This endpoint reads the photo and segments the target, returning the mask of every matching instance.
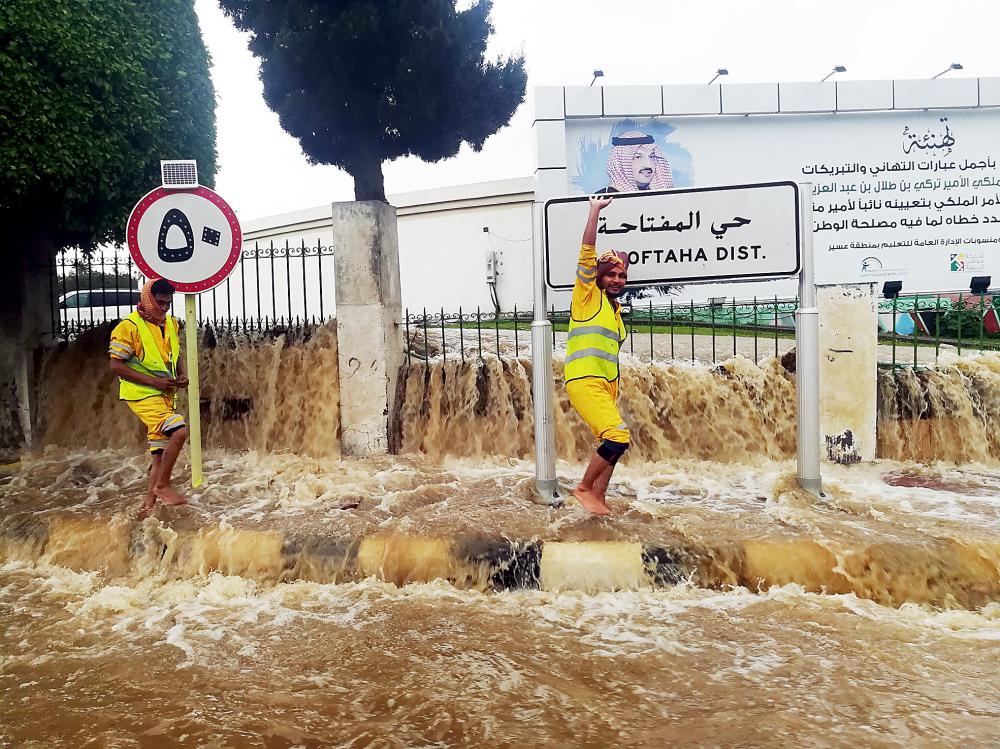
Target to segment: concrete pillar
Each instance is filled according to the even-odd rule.
[[[404,359],[403,336],[399,323],[402,317],[396,218],[396,209],[380,201],[333,203],[332,218],[339,362],[340,370],[340,407],[342,450],[345,455],[360,456],[385,455],[389,448],[388,430],[399,369]]]
[[[877,300],[875,284],[818,287],[817,295],[819,313],[820,391],[820,428],[823,441],[823,458],[828,461],[844,464],[875,460],[876,442],[877,370]]]

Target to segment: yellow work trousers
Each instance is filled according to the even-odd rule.
[[[588,425],[598,441],[609,440],[620,443],[630,443],[630,434],[617,406],[618,382],[596,377],[584,377],[567,382],[566,386],[571,404]]]
[[[155,395],[136,401],[127,401],[128,406],[147,428],[147,439],[150,452],[155,452],[165,449],[169,441],[169,434],[178,428],[185,426],[184,417],[174,411],[174,395]]]

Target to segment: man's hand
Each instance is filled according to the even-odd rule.
[[[595,246],[597,238],[597,226],[599,222],[599,213],[612,202],[612,197],[603,195],[593,195],[589,197],[589,215],[584,230],[582,241],[582,245]]]
[[[589,202],[591,213],[599,213],[611,203],[613,199],[609,196],[600,195],[594,195],[589,197]]]
[[[178,387],[177,379],[164,377],[152,377],[150,382],[148,384],[149,386],[166,393],[175,391]]]
[[[175,381],[177,388],[186,388],[189,383],[189,378],[185,375],[179,375]]]

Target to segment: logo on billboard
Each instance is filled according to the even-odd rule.
[[[873,256],[868,256],[861,260],[860,269],[859,268],[861,277],[884,278],[897,279],[902,278],[908,275],[908,269],[903,267],[886,267],[880,258]]]
[[[985,269],[985,255],[981,254],[974,254],[963,252],[949,254],[949,266],[950,272],[968,272],[981,271]]]

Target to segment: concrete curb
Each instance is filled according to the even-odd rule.
[[[705,545],[679,538],[664,543],[615,540],[514,539],[471,535],[452,537],[377,535],[354,537],[299,536],[261,529],[238,529],[227,526],[169,527],[152,518],[141,521],[67,513],[42,514],[23,512],[0,516],[0,562],[17,560],[57,565],[79,571],[98,571],[108,579],[191,579],[217,572],[270,584],[298,581],[341,583],[373,579],[397,585],[445,580],[457,588],[487,591],[530,590],[595,592],[670,588],[680,583],[714,589],[741,587],[755,592],[777,585],[795,584],[812,593],[852,594],[894,607],[909,602],[974,609],[1000,599],[1000,544],[970,546],[951,538],[932,539],[923,544],[878,542],[852,550],[846,558],[807,534],[718,539]]]
[[[184,530],[171,528],[152,520],[127,523],[118,518],[88,518],[75,515],[16,513],[0,518],[0,561],[17,559],[55,564],[78,570],[104,571],[110,578],[162,574],[170,578],[197,576],[216,571],[274,583],[301,580],[328,583],[355,581],[371,578],[400,585],[444,579],[458,587],[495,591],[520,590],[615,590],[669,587],[696,577],[703,555],[694,550],[624,541],[574,541],[477,537],[453,538],[389,535],[343,538],[312,536],[284,536],[272,532],[211,527]]]

